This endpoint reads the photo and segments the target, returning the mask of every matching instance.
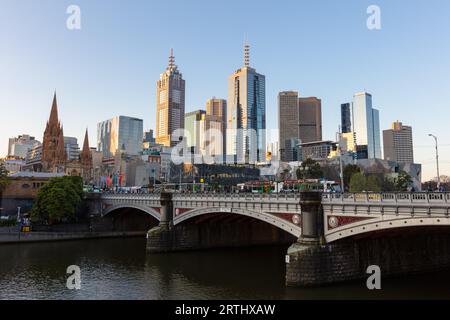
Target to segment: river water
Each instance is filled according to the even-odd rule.
[[[309,289],[288,288],[284,286],[285,269],[284,258],[287,247],[270,247],[218,250],[151,255],[145,253],[145,239],[135,238],[43,243],[3,245],[0,248],[0,299],[381,299],[413,299],[450,298],[450,271],[392,279],[382,279],[382,291],[369,291],[363,281],[326,287]],[[81,270],[81,290],[69,290],[66,286],[66,270],[69,265],[78,265]]]

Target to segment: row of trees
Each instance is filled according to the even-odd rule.
[[[374,192],[384,191],[388,192],[403,191],[407,191],[412,183],[412,179],[410,175],[404,171],[400,171],[394,179],[391,174],[387,174],[383,172],[374,170],[376,173],[365,174],[358,165],[351,164],[346,166],[343,171],[344,184],[346,191],[355,192],[369,191]],[[311,159],[306,159],[297,170],[296,174],[298,179],[318,179],[339,180],[339,168],[331,167],[321,167],[319,163]]]

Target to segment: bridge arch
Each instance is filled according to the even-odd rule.
[[[124,203],[122,204],[117,204],[107,208],[107,209],[103,211],[102,216],[104,217],[110,214],[115,211],[122,209],[136,209],[148,214],[157,220],[160,221],[160,214],[155,209],[145,206],[137,204],[128,203]]]
[[[267,223],[276,227],[298,238],[301,234],[301,227],[296,225],[276,216],[263,212],[259,212],[246,209],[238,208],[225,208],[210,207],[206,208],[202,208],[196,209],[191,210],[179,215],[174,214],[174,226],[196,217],[209,214],[234,214],[249,217]]]
[[[386,232],[400,230],[423,228],[437,227],[441,228],[446,227],[450,229],[450,217],[442,217],[416,216],[414,217],[397,217],[389,219],[370,219],[347,225],[347,226],[326,232],[325,236],[327,243],[331,243],[340,240],[357,236],[360,237],[370,237],[373,233]]]

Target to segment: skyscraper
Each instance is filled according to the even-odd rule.
[[[279,92],[278,98],[279,114],[279,136],[281,160],[286,162],[299,160],[298,158],[299,154],[298,149],[300,144],[305,143],[317,142],[322,140],[322,128],[321,105],[321,100],[315,97],[299,98],[296,91]]]
[[[343,103],[345,104],[341,104],[341,129],[342,133],[347,133],[352,132],[351,119],[351,104],[349,103]]]
[[[321,104],[321,100],[315,97],[308,97],[306,98],[299,98],[299,137],[302,143],[307,143],[321,141],[322,139],[322,125]]]
[[[266,145],[265,141],[266,117],[265,88],[265,76],[261,74],[257,73],[255,69],[250,67],[249,50],[248,43],[244,47],[244,66],[236,71],[228,78],[227,127],[227,154],[234,156],[237,162],[253,163],[259,161],[265,161],[265,153]]]
[[[379,118],[379,110],[372,108],[372,95],[366,92],[354,94],[354,99],[352,111],[352,126],[356,136],[356,140],[357,148],[359,153],[358,158],[365,157],[369,159],[381,159],[381,153],[380,131]]]
[[[398,162],[407,163],[414,163],[413,148],[412,127],[403,125],[401,122],[398,121],[393,123],[392,129],[384,130],[383,135],[384,159]]]
[[[143,120],[124,116],[118,116],[102,122],[97,125],[97,144],[98,150],[103,152],[104,157],[111,157],[115,156],[117,152],[123,152],[129,155],[137,155],[142,152],[143,130]]]
[[[172,48],[169,60],[169,64],[165,72],[160,75],[160,78],[157,82],[157,99],[156,132],[156,143],[166,146],[176,146],[181,137],[172,137],[175,130],[184,129],[185,109],[185,80],[183,80],[182,75],[175,64],[175,60]]]
[[[278,93],[278,106],[279,122],[278,126],[279,130],[279,139],[280,157],[281,161],[289,162],[290,161],[295,161],[294,154],[296,147],[292,142],[299,139],[300,135],[299,128],[299,103],[298,92],[294,91],[286,91]]]
[[[192,112],[186,113],[185,118],[185,130],[186,146],[191,147],[200,148],[200,122],[203,116],[206,112],[203,110],[197,110]]]
[[[206,115],[215,118],[215,121],[221,121],[222,141],[223,141],[222,152],[225,156],[226,152],[226,140],[227,118],[227,101],[224,99],[218,99],[214,97],[214,98],[207,100],[206,105]]]

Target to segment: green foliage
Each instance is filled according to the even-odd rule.
[[[10,219],[6,220],[0,220],[0,227],[8,227],[15,226],[17,225],[17,221],[14,219]]]
[[[350,164],[345,167],[343,171],[344,181],[344,185],[347,190],[350,189],[350,181],[353,175],[357,173],[361,173],[361,170],[359,166]]]
[[[6,187],[9,183],[10,182],[8,177],[8,173],[10,172],[7,171],[3,162],[0,162],[0,194]]]
[[[31,217],[33,220],[44,221],[50,223],[61,222],[62,220],[74,217],[77,207],[81,204],[83,193],[83,187],[82,178],[80,177],[65,176],[65,177],[52,178],[49,182],[40,189],[36,200],[31,211]]]
[[[412,184],[412,179],[410,175],[406,172],[402,170],[402,171],[399,172],[398,177],[396,180],[395,184],[397,192],[398,191],[407,191],[409,186]]]
[[[298,179],[319,179],[323,177],[323,173],[319,163],[317,161],[310,159],[306,159],[308,160],[303,161],[300,168],[298,168],[296,174]]]
[[[366,182],[365,191],[372,192],[379,192],[381,191],[381,187],[379,182],[376,176],[375,175],[371,175],[367,177]]]
[[[362,173],[358,172],[356,173],[354,173],[351,177],[349,185],[350,192],[359,192],[366,191],[366,179],[364,175]]]

